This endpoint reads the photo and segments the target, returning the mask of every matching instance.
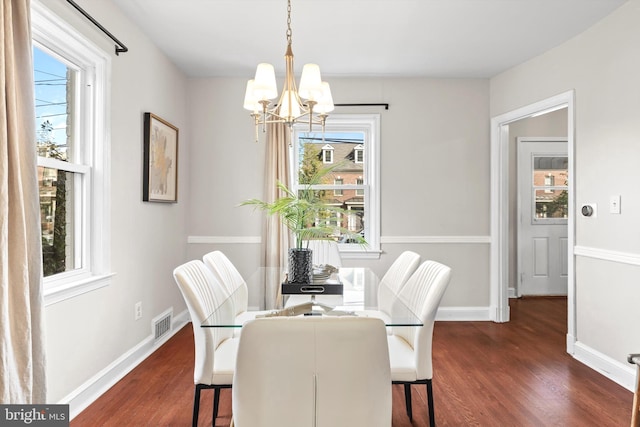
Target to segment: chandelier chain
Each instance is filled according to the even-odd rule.
[[[291,19],[291,2],[292,1],[288,0],[287,9],[287,29],[286,34],[287,42],[289,46],[292,44],[292,40]]]

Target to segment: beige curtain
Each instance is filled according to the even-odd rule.
[[[283,278],[283,272],[286,266],[290,239],[288,230],[277,216],[266,216],[265,224],[262,234],[264,261],[264,266],[267,267],[265,280],[267,292],[267,308],[279,308],[281,300],[279,296],[280,284]],[[280,123],[267,125],[265,182],[264,193],[264,201],[269,203],[281,196],[277,187],[277,181],[289,186],[289,151],[290,131],[287,125]]]
[[[46,404],[46,391],[43,328],[42,270],[38,187],[37,178],[36,146],[30,19],[30,0],[3,0],[0,9],[0,229],[1,248],[0,279],[0,404]]]

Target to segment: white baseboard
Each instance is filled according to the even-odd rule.
[[[151,334],[134,347],[128,351],[72,392],[60,400],[58,404],[69,404],[69,415],[71,420],[85,409],[103,394],[154,352],[179,330],[190,321],[190,316],[187,309],[184,311],[173,317],[170,333],[160,341],[154,343],[154,338]]]
[[[607,356],[587,346],[580,342],[576,342],[573,346],[574,350],[574,358],[625,388],[632,392],[635,390],[635,370],[633,365],[622,363]]]
[[[489,307],[439,307],[435,319],[437,321],[490,321],[490,311]]]

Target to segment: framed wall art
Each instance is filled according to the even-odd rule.
[[[143,180],[143,201],[177,203],[178,172],[178,128],[152,113],[146,112],[144,116],[144,157]]]

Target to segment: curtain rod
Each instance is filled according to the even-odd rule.
[[[128,51],[128,48],[114,36],[98,22],[90,15],[76,3],[72,0],[66,0],[70,4],[97,27],[117,44],[115,47],[115,52],[118,56],[120,52],[124,53]]]
[[[381,106],[385,107],[385,110],[389,110],[389,104],[387,103],[348,103],[346,104],[335,104],[333,105],[337,107],[350,106]]]

